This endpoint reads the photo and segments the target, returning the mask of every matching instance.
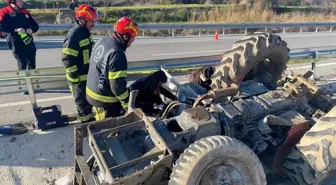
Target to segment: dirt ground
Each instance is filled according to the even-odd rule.
[[[29,132],[21,135],[11,136],[0,136],[0,185],[52,185],[58,179],[72,173],[74,161],[73,142],[74,138],[73,131],[73,125],[63,127],[47,131],[29,130]],[[336,76],[333,77],[328,77],[320,79],[318,83],[323,84],[323,88],[336,93]],[[285,179],[278,179],[274,178],[269,184],[280,185],[291,185],[292,183]],[[85,148],[85,153],[88,154],[88,148]]]

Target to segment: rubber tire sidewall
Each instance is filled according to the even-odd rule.
[[[251,173],[250,177],[254,180],[249,184],[254,185],[262,185],[265,180],[263,177],[265,177],[263,168],[260,168],[261,164],[259,160],[256,155],[252,156],[251,152],[254,154],[246,145],[239,141],[232,138],[228,138],[235,143],[239,143],[239,145],[234,145],[236,147],[232,147],[233,145],[227,146],[223,145],[215,148],[210,151],[200,158],[194,159],[199,162],[191,162],[190,168],[192,169],[190,174],[183,176],[190,176],[186,184],[189,185],[196,185],[198,178],[201,178],[200,175],[205,175],[201,173],[208,165],[219,158],[227,159],[232,158],[244,165],[247,170]],[[237,147],[242,144],[245,147]],[[250,151],[245,150],[249,149]]]

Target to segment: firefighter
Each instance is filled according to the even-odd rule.
[[[127,17],[123,17],[114,24],[114,31],[112,35],[99,39],[95,44],[90,61],[90,66],[86,91],[86,96],[90,104],[93,105],[96,112],[96,120],[102,120],[108,117],[115,117],[123,115],[127,111],[128,107],[129,93],[126,80],[127,74],[127,59],[125,53],[126,49],[131,46],[135,38],[139,33],[139,28],[133,19]]]
[[[90,30],[92,30],[95,25],[95,21],[98,19],[98,15],[94,8],[86,4],[82,4],[76,11],[75,15],[76,19],[76,25],[68,31],[64,41],[62,53],[62,62],[66,70],[66,75],[69,86],[75,101],[78,115],[78,118],[82,123],[87,122],[94,120],[92,112],[92,106],[87,102],[85,92],[86,83],[90,60],[91,51],[94,43]]]
[[[173,101],[177,101],[177,97],[169,91],[162,87],[162,84],[167,82],[167,77],[163,70],[159,70],[148,76],[149,77],[140,78],[130,85],[129,90],[130,91],[135,90],[139,90],[138,95],[135,102],[135,107],[137,108],[141,108],[143,111],[145,113],[152,116],[158,115],[160,111],[160,109],[155,108],[154,105],[161,106],[165,107],[164,103],[161,98],[160,95],[162,95],[168,98]]]
[[[6,0],[8,6],[0,10],[0,31],[5,32],[7,35],[8,43],[9,47],[12,51],[13,55],[17,61],[19,70],[34,69],[36,68],[36,49],[32,34],[37,32],[39,29],[38,23],[34,20],[29,11],[23,8],[23,0]]]

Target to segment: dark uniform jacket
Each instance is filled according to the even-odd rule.
[[[161,94],[166,97],[172,100],[176,100],[176,97],[170,92],[164,88],[160,85],[160,82],[165,83],[167,82],[167,78],[164,72],[160,70],[155,72],[147,77],[141,78],[132,83],[129,88],[129,91],[135,90],[139,90],[138,96],[136,101],[149,102],[153,104],[155,103],[159,105],[159,104],[163,104],[163,102],[160,96]]]
[[[77,84],[81,81],[86,81],[89,68],[90,58],[92,49],[94,42],[90,32],[87,28],[80,25],[76,23],[76,26],[69,30],[64,41],[62,53],[62,62],[66,69],[66,75],[68,80],[73,83]]]
[[[189,77],[189,82],[192,82],[197,84],[201,86],[207,90],[208,91],[212,90],[211,89],[211,84],[212,82],[211,77],[214,73],[214,68],[211,66],[206,66],[202,68],[194,70]],[[203,75],[205,77],[205,81],[203,81],[201,77]]]
[[[136,98],[135,104],[136,108],[141,108],[144,112],[145,113],[149,115],[157,114],[158,112],[159,111],[154,108],[154,104],[160,105],[165,103],[161,99],[160,95],[162,95],[174,101],[178,98],[175,96],[170,92],[161,86],[162,83],[166,83],[167,81],[167,77],[163,71],[161,70],[155,72],[147,77],[138,79],[135,82],[130,85],[129,89],[130,93],[133,90],[139,90],[138,95]]]
[[[126,84],[127,86],[126,76],[127,78],[127,61],[125,53],[127,46],[122,40],[113,35],[112,37],[105,37],[98,40],[95,45],[93,49],[92,56],[90,60],[90,66],[87,84],[86,92],[88,100],[93,106],[102,107],[108,107],[112,104],[117,104],[121,103],[122,107],[126,109],[128,105],[129,94]]]
[[[30,47],[35,49],[35,45],[33,41],[33,37],[30,35],[26,33],[19,33],[14,30],[20,28],[26,29],[24,30],[30,29],[35,33],[38,31],[39,27],[38,23],[34,20],[29,11],[23,8],[18,11],[11,7],[12,6],[8,6],[0,10],[0,31],[2,32],[6,32],[8,36],[8,40],[10,43],[10,50],[12,46],[13,48],[14,46],[13,51],[27,49],[25,48]]]

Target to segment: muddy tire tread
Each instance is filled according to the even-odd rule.
[[[336,116],[336,108],[334,107],[330,112],[323,117],[307,132],[305,134],[300,141],[293,150],[286,158],[284,165],[285,171],[288,176],[297,184],[304,185],[317,184],[324,179],[329,172],[336,169],[336,122],[332,122]]]
[[[193,169],[197,164],[197,163],[201,161],[203,157],[213,150],[220,147],[224,147],[228,152],[235,150],[241,151],[245,155],[249,155],[251,160],[255,161],[257,165],[253,166],[254,169],[258,177],[254,177],[258,184],[262,185],[266,183],[266,178],[261,163],[258,158],[251,149],[250,149],[244,144],[236,139],[225,136],[211,136],[199,140],[189,146],[189,148],[185,149],[184,153],[180,155],[179,159],[176,162],[171,173],[170,178],[169,185],[189,185],[188,182],[190,178],[198,178],[196,177],[190,177],[193,173]]]
[[[234,83],[238,85],[244,78],[251,69],[255,68],[258,64],[266,59],[277,58],[277,71],[272,73],[271,79],[269,83],[274,84],[280,79],[282,74],[287,67],[287,63],[290,58],[288,55],[291,50],[287,47],[287,43],[281,39],[281,37],[275,34],[271,33],[261,33],[259,34],[254,34],[247,37],[234,43],[231,50],[224,52],[220,65],[216,66],[215,72],[212,78],[212,85],[211,85],[213,89],[219,89],[227,87]]]
[[[57,24],[65,24],[63,21],[65,16],[70,16],[74,18],[75,18],[74,15],[72,15],[70,11],[62,11],[58,13],[56,17],[56,20]]]

